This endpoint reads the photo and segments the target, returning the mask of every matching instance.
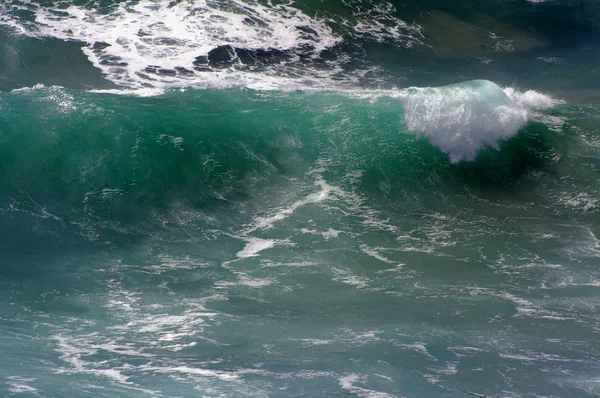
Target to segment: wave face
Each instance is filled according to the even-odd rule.
[[[68,1],[8,0],[0,5],[0,396],[89,397],[468,397],[598,396],[599,351],[597,342],[600,241],[600,69],[600,14],[594,1],[408,1],[118,0]]]

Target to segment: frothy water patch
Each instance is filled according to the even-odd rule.
[[[272,7],[232,0],[225,3],[216,3],[204,1],[190,1],[162,4],[150,1],[142,1],[136,4],[122,4],[113,11],[107,14],[95,9],[87,9],[71,6],[61,12],[67,15],[68,21],[41,7],[36,11],[36,20],[40,35],[57,37],[66,40],[75,40],[90,43],[84,50],[87,57],[113,81],[126,86],[153,85],[188,85],[194,82],[194,61],[201,56],[207,56],[212,50],[224,45],[251,50],[266,49],[289,50],[302,46],[309,47],[316,52],[332,46],[339,41],[323,21],[313,19],[294,8],[284,5]]]
[[[526,109],[547,109],[552,107],[562,102],[545,95],[533,90],[529,90],[524,92],[520,92],[510,87],[504,89],[505,94],[517,105]]]
[[[600,204],[600,200],[596,197],[585,192],[578,192],[580,193],[572,192],[563,192],[560,197],[557,198],[557,202],[565,206],[585,212],[593,212],[597,210]]]
[[[354,395],[359,397],[370,398],[392,398],[393,396],[387,393],[366,388],[355,385],[358,383],[365,383],[367,379],[365,376],[360,376],[354,373],[343,376],[339,378],[339,384],[342,389],[348,391]]]
[[[6,383],[8,387],[8,391],[13,394],[28,394],[34,396],[40,396],[39,390],[31,385],[32,383],[36,381],[36,378],[25,377],[17,376],[7,376],[6,379]]]
[[[394,16],[396,9],[392,4],[384,1],[354,2],[345,1],[343,2],[353,10],[353,23],[343,22],[354,34],[354,35],[363,39],[369,39],[381,43],[390,42],[408,48],[412,47],[417,44],[422,44],[423,36],[421,27],[417,25],[411,25]]]
[[[241,259],[245,258],[254,257],[258,255],[258,253],[264,250],[272,248],[278,243],[276,240],[268,239],[251,238],[246,245],[241,251],[236,254],[237,257]]]
[[[393,15],[395,8],[385,1],[367,5],[344,3],[351,15],[348,20],[336,15],[318,15],[310,16],[290,3],[282,4],[262,4],[255,1],[233,0],[222,1],[190,0],[171,2],[160,2],[141,0],[103,6],[93,4],[50,7],[33,3],[0,5],[0,25],[8,26],[19,34],[42,38],[49,37],[85,43],[83,51],[88,58],[110,81],[127,88],[199,86],[216,88],[239,86],[279,89],[321,85],[324,81],[329,84],[354,82],[369,71],[368,66],[352,72],[342,66],[352,63],[353,55],[335,49],[344,39],[389,42],[407,48],[419,43],[422,37],[419,26],[408,24]],[[35,22],[18,17],[22,13],[31,14]]]

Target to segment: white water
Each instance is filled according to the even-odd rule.
[[[435,88],[413,88],[403,91],[397,95],[402,99],[405,109],[405,119],[410,130],[422,135],[433,144],[449,155],[453,162],[474,160],[480,150],[486,147],[498,149],[498,142],[514,135],[527,123],[531,116],[530,111],[536,109],[544,109],[552,106],[557,102],[546,95],[532,91],[521,93],[511,88],[502,89],[491,81],[479,80]]]
[[[343,80],[351,83],[367,71],[350,76],[340,67],[351,60],[346,57],[327,61],[318,67],[298,63],[299,55],[315,59],[321,51],[333,48],[343,40],[341,34],[380,42],[389,41],[401,46],[410,47],[421,40],[420,28],[392,16],[393,6],[385,2],[375,2],[368,6],[345,4],[352,11],[350,19],[346,20],[333,16],[311,16],[292,6],[292,2],[286,4],[264,5],[254,1],[232,0],[223,1],[187,0],[176,2],[158,2],[150,0],[122,3],[109,10],[72,5],[63,9],[52,9],[31,4],[24,6],[10,1],[0,5],[0,24],[11,26],[19,33],[35,37],[49,37],[86,43],[83,50],[88,59],[111,81],[121,86],[132,88],[197,86],[218,88],[240,86],[262,89],[292,89],[307,86],[325,87],[332,84],[335,74],[344,74]],[[211,50],[224,45],[251,50],[271,50],[286,51],[291,58],[287,61],[281,60],[258,71],[239,63],[217,71],[195,71],[193,63],[198,56],[206,56]],[[15,9],[33,11],[35,18],[34,24],[10,16]],[[170,73],[146,73],[148,67],[170,71]]]

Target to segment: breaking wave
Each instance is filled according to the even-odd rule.
[[[453,162],[464,160],[474,160],[480,150],[486,147],[498,149],[498,142],[516,134],[529,120],[531,110],[548,108],[554,105],[556,101],[546,95],[532,91],[521,93],[511,88],[503,89],[491,81],[477,80],[463,83],[434,88],[415,88],[409,89],[399,95],[403,100],[408,128],[424,136],[433,144],[449,155]]]

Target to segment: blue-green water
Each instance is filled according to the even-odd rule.
[[[0,11],[0,396],[187,397],[591,397],[600,395],[600,269],[600,98],[598,94],[600,47],[600,6],[595,2],[544,1],[393,2],[307,1],[290,4],[232,1],[192,1],[142,2],[3,2]]]

